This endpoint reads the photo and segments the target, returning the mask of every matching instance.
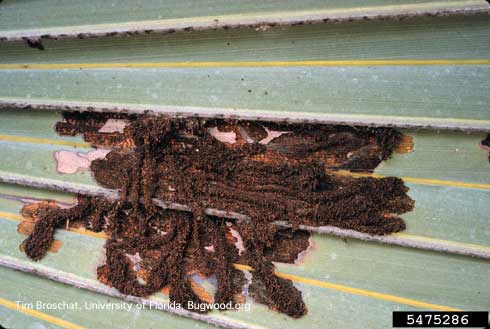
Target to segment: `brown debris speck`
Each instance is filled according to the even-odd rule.
[[[27,44],[30,48],[32,48],[40,50],[45,50],[45,49],[40,39],[37,39],[25,38],[25,40]]]
[[[482,140],[481,144],[487,147],[490,147],[490,134],[485,138],[487,139]]]
[[[489,133],[485,139],[481,141],[481,145],[489,149],[490,151],[490,135]],[[490,153],[489,155],[489,162],[490,160]]]

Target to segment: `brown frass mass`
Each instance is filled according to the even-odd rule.
[[[355,178],[336,174],[336,170],[371,171],[382,161],[389,158],[402,136],[395,129],[321,125],[287,124],[224,120],[182,119],[148,115],[121,115],[86,113],[65,113],[65,120],[55,127],[61,135],[81,135],[94,146],[110,146],[114,149],[103,159],[93,161],[91,167],[94,179],[103,187],[120,190],[119,200],[79,195],[77,205],[69,209],[39,207],[39,220],[24,245],[26,255],[35,260],[41,259],[51,245],[55,229],[63,226],[81,224],[94,232],[105,231],[109,237],[106,243],[106,263],[98,268],[98,279],[128,295],[147,296],[170,284],[170,299],[185,306],[188,301],[202,302],[190,285],[188,273],[197,273],[207,277],[214,275],[218,286],[213,300],[219,303],[238,302],[247,281],[242,272],[234,267],[235,262],[253,267],[252,278],[247,291],[257,301],[295,318],[308,313],[300,292],[290,281],[275,276],[273,262],[294,263],[300,253],[308,248],[309,233],[295,228],[299,225],[319,226],[330,225],[372,234],[387,234],[404,230],[406,225],[397,215],[411,210],[413,205],[403,181],[397,178]],[[210,216],[203,211],[207,208],[236,212],[250,217],[250,222]],[[100,133],[100,129],[109,118],[127,120],[124,132]],[[154,204],[153,198],[188,205],[192,212],[163,209]],[[235,133],[234,143],[222,142],[209,132],[216,127],[221,132]],[[265,143],[271,131],[287,132]],[[239,251],[232,230],[238,233],[244,248]],[[274,225],[276,221],[286,221],[293,228],[286,228]]]

